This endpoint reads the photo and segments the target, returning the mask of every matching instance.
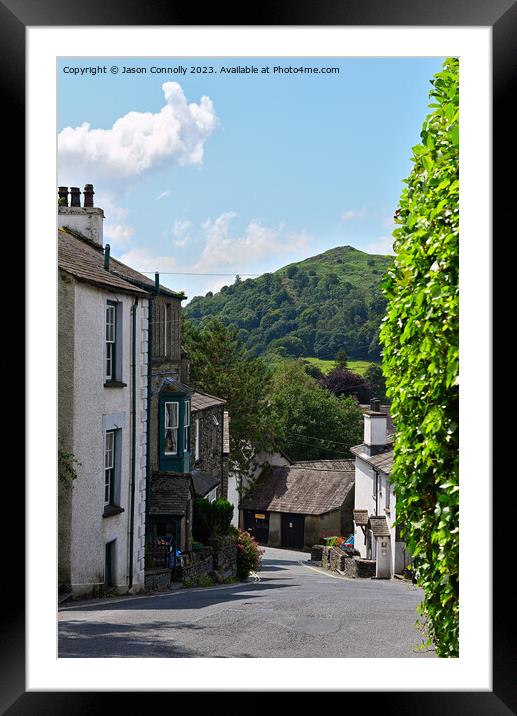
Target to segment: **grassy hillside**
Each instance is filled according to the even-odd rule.
[[[273,273],[267,273],[255,279],[242,280],[238,277],[233,285],[223,287],[219,293],[194,298],[183,310],[187,318],[197,321],[214,316],[219,318],[227,325],[234,324],[249,350],[256,355],[272,350],[287,356],[311,356],[323,359],[333,359],[340,348],[345,349],[350,359],[370,361],[379,359],[378,330],[386,305],[379,288],[392,257],[367,254],[349,246],[344,246],[284,267]]]
[[[304,357],[307,361],[321,370],[323,374],[326,374],[335,367],[336,364],[334,360],[328,360],[311,357]],[[349,360],[347,363],[347,368],[351,371],[359,375],[363,375],[371,361],[357,360]]]

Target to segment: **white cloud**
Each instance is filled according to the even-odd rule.
[[[394,254],[393,247],[393,236],[381,236],[375,241],[366,246],[365,251],[370,254],[383,255]]]
[[[344,224],[352,219],[365,217],[366,213],[366,208],[364,207],[359,210],[350,209],[345,211],[341,214],[341,220]]]
[[[178,247],[184,247],[190,239],[190,230],[192,226],[192,222],[190,220],[182,218],[182,219],[175,220],[172,230],[172,233],[175,238],[174,245]]]
[[[161,256],[155,255],[147,249],[135,248],[118,257],[121,262],[126,264],[137,270],[144,272],[164,272],[173,271],[176,267],[176,259],[172,256]]]
[[[212,101],[208,96],[202,96],[199,104],[193,103],[188,104],[181,86],[176,82],[165,82],[162,86],[165,103],[158,113],[132,111],[116,120],[110,129],[93,128],[86,122],[78,127],[66,127],[58,134],[59,172],[60,183],[66,184],[71,177],[73,184],[79,174],[119,179],[128,179],[139,177],[153,169],[168,164],[186,165],[202,163],[205,142],[218,124]]]
[[[126,247],[134,234],[134,230],[132,226],[125,224],[110,224],[105,226],[103,231],[105,238],[109,239],[110,244],[117,247]]]
[[[223,268],[227,270],[235,269],[236,273],[264,258],[274,255],[287,254],[305,249],[311,241],[311,237],[303,232],[298,233],[286,232],[283,223],[275,228],[266,227],[257,220],[251,220],[242,233],[232,232],[232,222],[237,216],[236,212],[230,211],[222,214],[214,220],[206,220],[202,225],[205,240],[205,244],[195,268],[198,271],[219,270]]]
[[[166,190],[162,192],[156,197],[155,196],[155,200],[160,200],[169,196],[170,196],[171,192],[170,190]]]

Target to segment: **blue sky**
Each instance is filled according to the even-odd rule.
[[[281,58],[199,59],[173,58],[97,58],[61,59],[58,64],[58,185],[95,184],[95,205],[105,209],[105,241],[111,245],[112,254],[140,271],[160,271],[162,283],[193,297],[233,282],[235,274],[260,274],[344,244],[372,253],[391,253],[392,216],[410,168],[411,147],[418,142],[421,125],[428,112],[430,79],[442,66],[443,58]],[[275,66],[338,67],[340,73],[314,74],[272,73]],[[220,67],[257,66],[258,73],[221,74]],[[151,68],[187,68],[187,73],[151,73]],[[146,68],[147,73],[124,73],[123,67]],[[190,67],[212,67],[215,72],[190,72]],[[106,67],[106,72],[92,73],[88,68]]]

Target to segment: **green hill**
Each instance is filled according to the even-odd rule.
[[[332,359],[340,348],[344,348],[350,358],[361,360],[379,360],[378,330],[386,305],[380,291],[380,283],[392,260],[390,256],[371,255],[345,245],[252,279],[241,280],[238,276],[233,285],[223,287],[219,293],[194,298],[184,309],[186,318],[196,321],[211,317],[219,317],[226,325],[235,324],[249,351],[256,356],[273,349],[283,355],[304,356]]]

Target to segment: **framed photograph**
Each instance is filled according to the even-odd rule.
[[[510,605],[492,575],[492,545],[503,540],[506,520],[492,521],[491,431],[491,316],[492,220],[507,218],[510,188],[499,176],[509,131],[508,93],[515,71],[516,4],[507,0],[480,7],[452,1],[446,9],[423,3],[327,3],[317,8],[253,8],[243,20],[219,8],[196,18],[193,9],[152,3],[144,7],[3,0],[0,12],[5,62],[1,69],[5,95],[13,112],[12,132],[26,149],[25,217],[27,230],[28,383],[26,527],[26,613],[19,585],[2,648],[3,712],[15,714],[43,709],[58,713],[98,708],[97,691],[324,691],[369,692],[367,697],[400,703],[424,713],[507,713],[513,708],[511,654],[504,624],[494,618]],[[269,275],[339,247],[380,258],[392,254],[393,214],[411,167],[411,149],[428,112],[430,81],[448,58],[459,58],[460,96],[460,650],[458,658],[428,658],[375,647],[376,632],[364,627],[369,649],[327,653],[314,647],[330,622],[299,629],[292,640],[311,647],[261,654],[250,636],[247,649],[216,649],[203,655],[194,646],[202,612],[189,614],[190,633],[176,652],[163,648],[162,657],[139,619],[136,596],[127,621],[121,609],[69,610],[58,641],[58,491],[56,478],[58,312],[55,243],[57,190],[74,189],[93,182],[94,206],[105,210],[103,261],[120,261],[176,297],[188,296],[186,316],[201,315],[212,296],[263,274]],[[184,471],[190,443],[193,461],[203,450],[197,409],[180,390],[186,377],[179,375],[173,398],[161,395],[164,469]],[[123,511],[117,498],[123,426],[115,409],[103,409],[104,513],[113,525]],[[111,390],[126,390],[117,333],[130,308],[121,298],[107,303],[104,365]],[[258,356],[272,343],[281,354],[307,356],[307,346],[256,333],[252,315],[240,332]],[[255,530],[273,530],[272,513],[260,503],[247,506]],[[157,545],[176,543],[189,518],[184,522],[156,533]],[[268,590],[264,590],[264,624],[290,630],[292,624],[267,614]],[[157,621],[177,618],[158,606],[159,596],[145,618]],[[310,355],[331,358],[330,336],[323,336]],[[112,575],[119,568],[114,552],[104,553],[104,568]],[[333,435],[324,458],[342,458],[338,439]],[[287,510],[280,523],[296,532],[300,521]],[[132,283],[142,302],[149,287]],[[217,496],[216,484],[206,484],[207,495]],[[257,627],[257,645],[268,639]],[[293,435],[294,444],[304,449],[300,436]],[[167,327],[160,339],[167,346]],[[22,171],[22,160],[11,171]]]

